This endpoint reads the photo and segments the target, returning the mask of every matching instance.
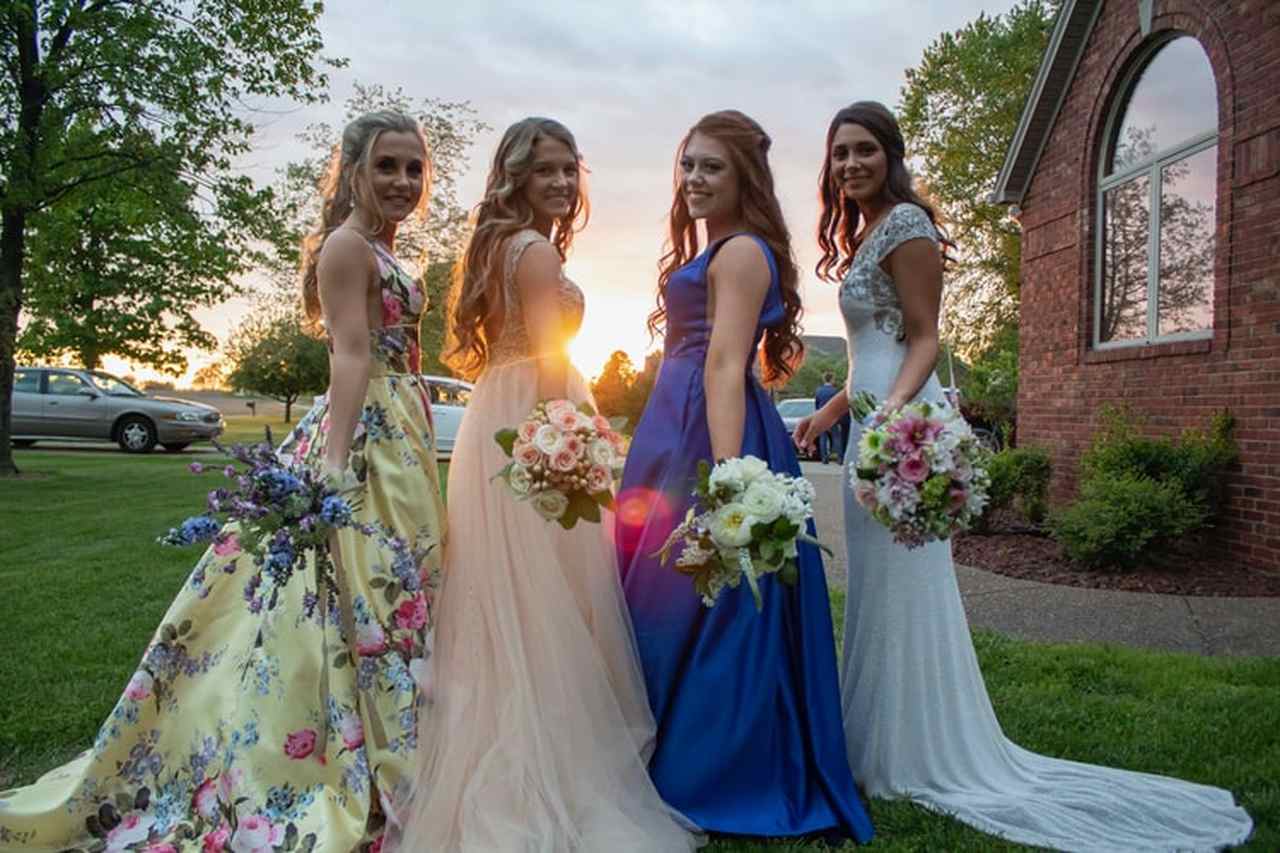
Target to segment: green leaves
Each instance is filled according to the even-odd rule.
[[[508,457],[512,456],[514,444],[518,437],[518,432],[514,429],[507,428],[497,431],[494,436],[495,440],[503,450]]]
[[[233,331],[226,348],[227,359],[231,367],[226,381],[234,388],[260,394],[285,402],[288,407],[303,394],[321,392],[327,385],[329,372],[328,351],[324,343],[308,334],[304,329],[299,314],[295,311],[250,318]]]

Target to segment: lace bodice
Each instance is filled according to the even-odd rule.
[[[902,202],[894,207],[859,246],[851,266],[840,287],[839,303],[846,326],[849,349],[851,390],[868,390],[880,397],[887,393],[896,375],[905,352],[903,316],[897,285],[881,265],[895,248],[910,240],[924,238],[938,244],[939,236],[927,213],[917,205]]]
[[[504,311],[502,330],[490,349],[488,361],[491,367],[532,357],[533,353],[515,280],[516,271],[521,256],[528,247],[538,241],[548,241],[545,236],[533,229],[525,229],[508,238],[504,253],[502,276]],[[584,297],[580,288],[562,274],[559,283],[558,296],[566,337],[574,335],[581,325],[584,309]]]

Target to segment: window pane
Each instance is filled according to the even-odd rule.
[[[13,390],[16,392],[39,393],[39,373],[35,371],[31,371],[17,370],[15,376]]]
[[[1212,70],[1204,50],[1193,37],[1178,37],[1162,47],[1142,71],[1130,96],[1114,140],[1114,149],[1107,175],[1217,128],[1217,92]]]
[[[1215,146],[1164,166],[1161,173],[1159,299],[1158,332],[1160,336],[1212,328],[1212,304],[1215,233],[1217,150]]]
[[[88,390],[78,377],[71,374],[61,373],[53,373],[48,375],[47,388],[47,394],[74,395]]]
[[[1150,220],[1150,179],[1142,176],[1104,192],[1103,260],[1099,340],[1103,342],[1142,339],[1147,336],[1148,290]]]

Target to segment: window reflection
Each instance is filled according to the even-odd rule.
[[[1215,146],[1164,166],[1161,175],[1158,334],[1166,335],[1212,328],[1212,296],[1215,237],[1217,147]]]
[[[1108,174],[1116,173],[1140,162],[1152,153],[1185,143],[1217,128],[1217,92],[1212,70],[1204,50],[1193,37],[1178,37],[1162,47],[1142,72],[1124,109],[1124,118],[1116,132],[1114,152]],[[1141,138],[1146,146],[1134,147],[1134,138]]]
[[[1149,269],[1148,259],[1151,211],[1149,179],[1144,176],[1106,191],[1104,195],[1104,226],[1103,271],[1100,340],[1104,342],[1143,339],[1147,332]]]

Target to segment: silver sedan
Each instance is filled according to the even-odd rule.
[[[100,371],[42,367],[18,367],[16,371],[12,407],[12,431],[15,446],[29,446],[39,439],[54,438],[112,440],[128,453],[149,453],[158,443],[170,452],[179,452],[195,441],[210,439],[220,434],[224,427],[222,415],[216,408],[200,403],[165,397],[149,397],[116,377]]]

